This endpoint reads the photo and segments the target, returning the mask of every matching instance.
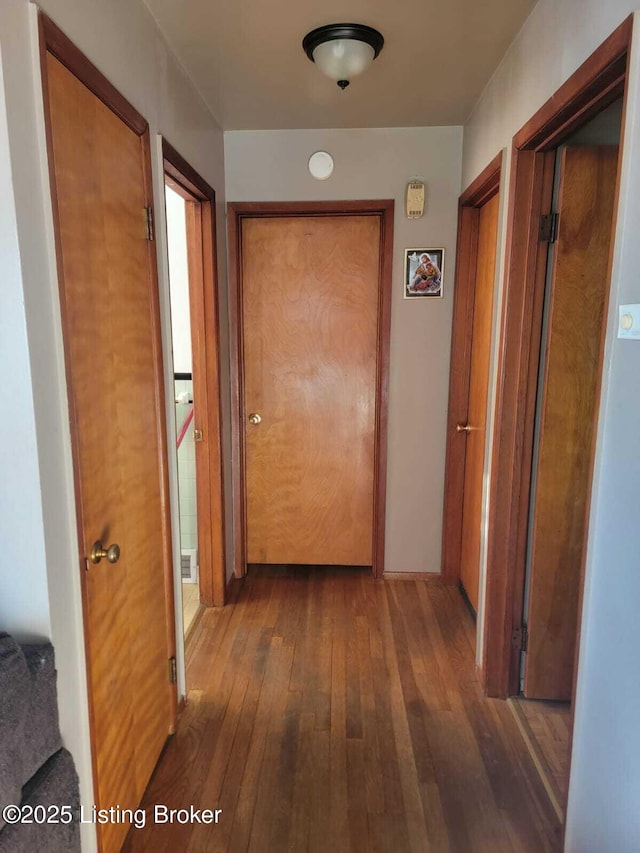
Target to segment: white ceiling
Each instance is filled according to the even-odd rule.
[[[452,125],[462,124],[536,0],[321,0],[144,0],[173,49],[224,130]],[[371,68],[342,91],[310,62],[301,48],[302,37],[314,27],[346,21],[367,24],[381,31],[386,44]]]

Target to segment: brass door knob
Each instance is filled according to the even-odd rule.
[[[118,562],[120,555],[120,548],[118,544],[113,544],[106,549],[103,548],[102,543],[98,540],[93,545],[90,556],[92,563],[97,564],[105,557],[112,564]]]
[[[458,423],[456,426],[456,431],[459,433],[464,432],[469,433],[472,431],[479,429],[468,424],[462,424]]]
[[[256,425],[260,424],[262,419],[259,413],[251,413],[248,418],[249,422],[252,424]]]

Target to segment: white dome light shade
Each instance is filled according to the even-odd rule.
[[[368,68],[384,47],[384,39],[380,32],[368,26],[360,24],[344,23],[323,26],[309,32],[303,40],[302,46],[309,59],[315,63],[326,76],[336,81],[339,87],[344,90],[349,84],[350,78],[360,74]]]
[[[348,39],[337,39],[320,44],[313,52],[313,59],[315,63],[325,75],[334,80],[349,80],[365,71],[373,61],[375,57],[375,50],[365,42]]]

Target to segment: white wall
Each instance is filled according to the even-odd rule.
[[[0,492],[0,541],[3,545],[0,554],[0,630],[6,630],[21,640],[35,640],[50,637],[50,621],[44,549],[44,530],[40,501],[40,489],[31,375],[22,289],[21,267],[6,119],[2,58],[0,53],[0,213],[0,265],[3,281],[0,290],[0,392],[3,400],[0,417],[0,467],[4,487]]]
[[[36,10],[27,0],[2,0],[0,7],[0,46],[3,60],[11,175],[7,172],[6,143],[0,116],[0,178],[4,192],[0,226],[0,250],[3,263],[2,322],[10,323],[11,369],[3,358],[1,371],[15,378],[1,387],[15,394],[16,423],[9,427],[7,451],[0,458],[3,553],[16,554],[16,560],[0,562],[0,598],[17,606],[11,618],[22,635],[39,634],[50,636],[56,648],[60,717],[63,740],[73,753],[80,776],[83,802],[93,802],[79,575],[69,431],[39,70]],[[149,122],[154,156],[154,187],[164,336],[167,342],[169,306],[164,219],[164,190],[158,133],[162,133],[217,191],[219,234],[219,275],[224,285],[224,158],[222,133],[166,45],[141,0],[42,0],[41,6]],[[170,347],[166,345],[169,439],[175,442]],[[84,850],[95,850],[95,839],[90,825],[82,826]],[[174,463],[170,473],[175,525],[177,518],[177,478]],[[221,317],[226,318],[225,288],[221,287]],[[22,551],[30,563],[20,571]],[[11,180],[15,202],[15,221],[11,205]],[[179,545],[175,537],[174,548],[177,560]],[[16,454],[22,463],[16,473]],[[228,370],[222,379],[228,388]],[[25,345],[25,317],[28,351]]]
[[[239,131],[225,133],[225,150],[227,197],[230,201],[319,200],[393,198],[395,203],[391,336],[385,568],[388,572],[440,572],[445,441],[458,196],[460,188],[461,127],[344,130]],[[404,248],[442,246],[446,248],[444,298],[440,300],[403,300]],[[427,211],[424,219],[409,221],[404,214],[404,196],[407,180],[421,175],[427,184]],[[327,150],[335,160],[334,174],[322,183],[312,178],[307,167],[309,156],[317,150]]]
[[[640,245],[636,237],[640,220],[640,166],[636,153],[640,147],[640,29],[635,21],[627,115],[623,146],[622,187],[615,245],[611,303],[608,319],[603,386],[587,562],[573,750],[565,849],[574,853],[631,853],[640,849],[640,726],[640,670],[637,651],[637,605],[640,600],[640,553],[637,533],[640,486],[640,402],[637,391],[640,368],[640,343],[616,340],[618,303],[640,302]],[[540,0],[474,109],[464,131],[463,185],[467,185],[502,147],[510,148],[512,136],[631,11],[638,0]],[[501,246],[500,282],[504,273],[504,237]]]

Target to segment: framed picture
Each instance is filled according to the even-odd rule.
[[[443,294],[444,256],[445,248],[411,248],[405,250],[404,298],[441,298]]]

